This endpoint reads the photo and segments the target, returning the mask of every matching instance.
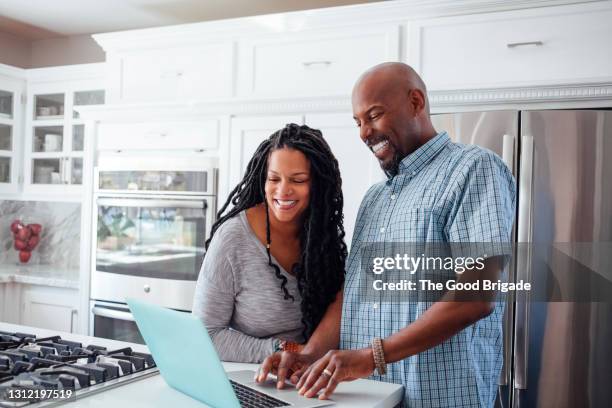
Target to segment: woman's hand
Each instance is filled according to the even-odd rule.
[[[349,381],[370,376],[374,372],[375,366],[371,347],[357,350],[333,350],[328,352],[325,356],[318,360],[313,364],[304,372],[296,386],[300,394],[309,398],[316,396],[321,389],[325,390],[319,397],[319,399],[327,399],[334,391],[339,383],[343,381]]]
[[[306,369],[316,360],[315,356],[309,354],[286,351],[274,353],[265,359],[259,368],[255,378],[258,383],[265,382],[269,373],[277,375],[277,389],[284,388],[285,380],[289,377],[291,383],[296,384]]]

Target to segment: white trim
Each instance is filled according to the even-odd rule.
[[[437,91],[429,91],[430,106],[437,107],[463,105],[499,104],[520,103],[553,102],[612,100],[612,83],[600,83],[598,84],[571,85],[525,87],[481,89],[473,90]]]
[[[0,63],[0,76],[5,76],[11,79],[15,79],[22,80],[26,79],[27,71],[29,70],[25,69]]]
[[[25,72],[28,83],[66,81],[97,79],[104,79],[106,74],[106,63],[90,63],[88,64],[80,64],[52,67],[29,69]]]
[[[158,103],[102,105],[75,107],[84,120],[119,122],[131,122],[141,120],[153,120],[157,121],[172,120],[176,121],[207,117],[216,117],[226,115],[243,116],[298,114],[322,112],[350,112],[352,108],[349,96],[336,96],[289,99],[230,99],[215,101],[195,101],[191,103]],[[612,82],[587,84],[484,89],[472,90],[438,91],[429,92],[431,110],[444,110],[449,107],[468,107],[476,105],[513,105],[528,109],[531,104],[569,104],[579,102],[588,102],[598,106],[612,106]]]

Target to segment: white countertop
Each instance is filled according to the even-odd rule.
[[[6,283],[13,282],[27,284],[79,289],[79,271],[59,268],[52,265],[36,264],[4,264],[0,266],[0,283]]]
[[[168,386],[160,375],[149,377],[79,399],[64,405],[68,408],[102,408],[126,406],[133,408],[177,407],[186,408],[201,408],[207,406]],[[332,400],[337,403],[333,407],[344,408],[394,407],[400,401],[403,394],[403,387],[400,385],[360,379],[352,382],[341,383],[335,391]],[[136,351],[148,352],[146,346],[98,338],[34,328],[0,322],[0,331],[17,332],[23,332],[45,337],[55,335],[59,335],[65,339],[103,346],[113,349],[129,346]],[[226,371],[247,370],[255,370],[258,366],[254,364],[228,363],[223,363]]]

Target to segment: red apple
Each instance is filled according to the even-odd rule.
[[[30,238],[31,234],[31,230],[27,228],[21,228],[16,234],[16,238],[17,238],[23,241],[26,241]]]
[[[28,245],[28,243],[24,241],[17,239],[15,239],[14,248],[19,251],[26,249],[26,248]]]
[[[33,235],[39,235],[42,229],[42,226],[39,224],[28,224],[27,228],[28,227],[29,227]]]
[[[30,251],[22,250],[19,252],[19,256],[20,262],[25,263],[26,263],[30,260],[31,254],[31,252]]]
[[[23,225],[20,220],[15,220],[11,223],[10,228],[10,230],[14,233],[16,233],[21,229],[23,228]]]
[[[40,237],[37,235],[32,235],[29,239],[27,243],[29,250],[33,250],[36,247],[40,240]]]

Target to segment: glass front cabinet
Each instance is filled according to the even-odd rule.
[[[21,131],[21,100],[23,89],[23,81],[3,79],[0,73],[0,192],[5,193],[16,193],[19,189],[21,148],[20,144],[21,140],[19,136]]]
[[[85,122],[80,119],[75,107],[83,105],[103,104],[105,98],[104,91],[100,89],[102,82],[97,82],[92,86],[79,88],[73,85],[57,86],[60,84],[32,86],[29,91],[27,107],[25,147],[24,192],[45,192],[78,194],[83,183],[84,161],[89,159],[86,153],[88,149],[85,132]]]

